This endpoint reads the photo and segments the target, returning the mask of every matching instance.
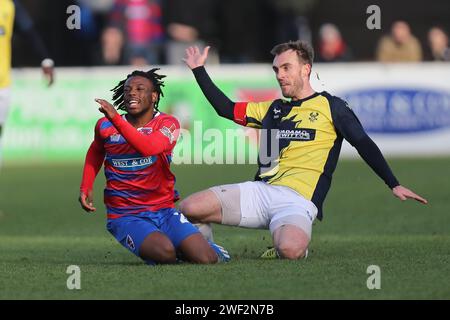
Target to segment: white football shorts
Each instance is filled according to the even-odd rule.
[[[273,185],[259,181],[250,181],[242,183],[223,185],[209,188],[218,198],[222,206],[222,223],[224,224],[248,228],[263,229],[269,229],[272,233],[280,227],[287,224],[296,226],[300,228],[311,238],[312,226],[318,211],[314,203],[306,199],[291,188],[284,186]]]

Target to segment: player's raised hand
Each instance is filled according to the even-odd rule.
[[[54,80],[54,62],[52,59],[48,58],[45,58],[41,63],[42,72],[46,80],[47,84],[49,87],[53,84]]]
[[[210,46],[205,47],[201,53],[200,50],[197,46],[191,46],[185,50],[186,56],[186,57],[182,59],[190,69],[193,69],[197,67],[202,66],[205,64],[208,54],[210,47]]]
[[[114,106],[112,105],[107,101],[103,99],[98,99],[98,98],[94,100],[100,105],[99,110],[101,112],[110,120],[118,113]]]
[[[93,194],[92,190],[86,193],[82,191],[80,193],[79,199],[78,199],[81,205],[82,209],[86,211],[87,212],[92,212],[96,211],[96,209],[93,205]]]
[[[413,199],[420,202],[424,204],[427,204],[428,202],[427,200],[416,194],[410,190],[400,185],[392,189],[394,195],[403,201],[407,200],[408,199]]]
[[[42,71],[46,79],[48,87],[49,86],[51,86],[54,82],[54,68],[52,67],[44,67],[43,66]]]

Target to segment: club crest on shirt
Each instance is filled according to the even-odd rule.
[[[153,128],[144,127],[142,128],[140,128],[137,130],[146,135],[147,135],[151,134],[153,130],[151,129]]]
[[[317,112],[311,112],[309,118],[310,122],[316,122],[314,121],[318,120],[319,113]]]
[[[130,249],[135,250],[135,245],[133,240],[130,235],[127,235],[126,242],[127,245]]]
[[[110,137],[110,141],[113,142],[119,142],[121,137],[121,135],[117,133],[116,134],[112,134]]]

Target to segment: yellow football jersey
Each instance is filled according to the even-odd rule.
[[[352,111],[344,101],[325,92],[317,92],[309,97],[296,101],[287,101],[280,99],[273,101],[236,103],[234,111],[234,121],[240,124],[263,130],[261,134],[258,163],[259,167],[256,179],[275,185],[288,186],[316,205],[319,211],[318,218],[322,219],[322,205],[331,184],[332,173],[335,169],[344,137],[351,141],[359,138],[355,135],[365,135],[361,125]]]
[[[13,2],[10,0],[0,0],[0,88],[6,87],[10,85],[11,53],[11,42],[13,30],[14,18],[15,10]]]

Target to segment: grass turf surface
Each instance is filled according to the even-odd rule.
[[[401,183],[427,198],[431,204],[425,207],[414,201],[402,202],[392,196],[389,190],[361,160],[341,161],[334,176],[334,180],[324,208],[324,222],[315,222],[309,258],[305,261],[263,260],[257,258],[271,243],[270,233],[266,231],[214,226],[215,240],[229,250],[233,259],[231,263],[208,266],[183,264],[179,265],[148,267],[117,243],[105,229],[105,219],[102,201],[103,174],[97,179],[95,197],[97,210],[95,214],[84,213],[77,204],[78,189],[82,164],[23,167],[5,166],[0,174],[0,299],[450,299],[450,195],[449,190],[450,158],[435,159],[398,159],[389,161]],[[254,166],[174,166],[177,177],[177,188],[183,196],[216,184],[236,182],[251,179],[255,171]],[[369,276],[366,272],[368,265],[378,265],[381,269],[381,290],[368,290],[365,283]],[[78,265],[81,270],[81,290],[68,290],[66,268],[70,265]]]

